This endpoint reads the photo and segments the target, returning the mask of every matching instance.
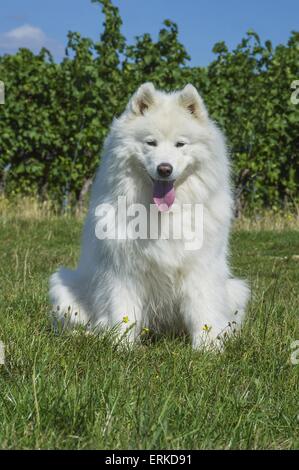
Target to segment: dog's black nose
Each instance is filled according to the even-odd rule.
[[[167,163],[161,163],[157,168],[158,175],[161,177],[169,177],[172,173],[173,169],[172,165],[171,165]]]

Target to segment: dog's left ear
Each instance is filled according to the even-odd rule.
[[[154,103],[155,87],[151,82],[147,82],[140,86],[131,99],[129,103],[129,109],[136,115],[143,115]]]
[[[188,112],[196,118],[200,120],[206,120],[208,117],[208,113],[204,103],[201,97],[194,86],[188,83],[179,94],[179,101],[180,105],[184,107]]]

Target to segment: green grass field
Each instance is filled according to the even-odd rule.
[[[161,449],[165,448],[188,449],[248,449],[271,448],[290,449],[299,448],[299,366],[291,363],[291,343],[299,339],[299,232],[293,229],[274,231],[237,229],[232,236],[232,264],[236,275],[250,279],[253,295],[243,333],[229,343],[223,354],[193,352],[187,341],[162,338],[153,344],[149,341],[131,351],[117,350],[107,336],[97,337],[67,333],[54,334],[48,320],[47,286],[49,274],[60,265],[74,266],[77,260],[82,222],[76,217],[54,217],[34,218],[1,216],[0,221],[1,260],[0,265],[0,338],[6,346],[6,364],[0,366],[0,448],[113,449]]]

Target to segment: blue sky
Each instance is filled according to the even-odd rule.
[[[299,0],[293,0],[178,0],[114,0],[114,4],[119,7],[123,21],[123,32],[129,43],[133,42],[135,36],[149,31],[155,39],[164,19],[168,18],[178,23],[181,41],[191,56],[193,65],[206,65],[213,59],[212,48],[217,41],[224,40],[230,48],[234,48],[249,29],[253,29],[261,36],[262,40],[270,39],[275,44],[286,43],[292,30],[299,30]],[[1,0],[0,33],[0,54],[14,52],[19,46],[28,47],[35,51],[46,45],[53,53],[57,60],[61,59],[66,42],[66,35],[69,30],[79,31],[82,35],[97,39],[102,29],[102,17],[99,6],[91,4],[90,0]]]

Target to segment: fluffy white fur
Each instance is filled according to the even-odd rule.
[[[231,276],[227,261],[229,231],[232,218],[232,198],[230,186],[229,166],[224,136],[210,119],[202,99],[192,85],[188,85],[181,91],[169,94],[156,90],[151,83],[146,83],[139,88],[120,117],[114,120],[105,143],[102,161],[93,185],[89,210],[84,229],[80,262],[75,271],[63,268],[51,276],[50,284],[50,296],[54,311],[61,320],[68,316],[70,324],[84,323],[92,330],[118,326],[120,335],[125,336],[131,343],[138,338],[144,327],[154,330],[189,334],[194,348],[199,348],[208,340],[209,344],[216,344],[223,333],[232,331],[236,322],[240,327],[250,291],[245,282]],[[189,204],[200,203],[204,204],[204,221],[203,244],[199,251],[187,251],[182,240],[98,240],[95,235],[96,218],[95,209],[99,204],[110,203],[116,207],[119,196],[126,196],[128,203],[140,203],[148,207],[153,203],[153,179],[157,178],[156,169],[161,162],[169,162],[173,167],[176,192],[175,204]],[[160,215],[162,223],[167,220],[169,213],[165,212]],[[178,149],[174,144],[183,140],[186,144]],[[149,139],[158,142],[156,147],[148,145]],[[171,216],[176,224],[176,214],[170,210]],[[128,318],[127,324],[123,320],[124,316]]]

